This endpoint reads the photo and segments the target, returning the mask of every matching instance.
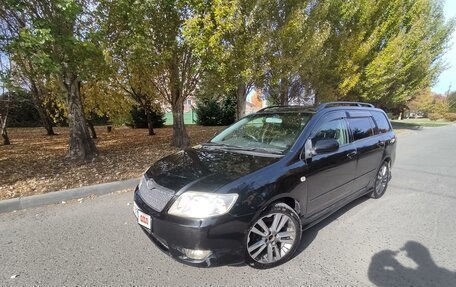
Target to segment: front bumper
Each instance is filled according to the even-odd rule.
[[[200,267],[204,267],[226,265],[235,265],[244,262],[245,238],[245,232],[247,231],[251,218],[250,216],[240,217],[235,217],[229,214],[217,217],[204,219],[195,219],[183,218],[166,214],[166,208],[162,213],[157,212],[148,206],[137,193],[135,189],[134,200],[139,209],[143,212],[151,216],[151,229],[140,226],[143,230],[152,241],[163,251],[178,261],[190,265]],[[182,252],[183,248],[187,249],[210,250],[211,254],[203,260],[197,260],[189,258]]]

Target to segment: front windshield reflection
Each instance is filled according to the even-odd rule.
[[[249,150],[261,151],[273,153],[283,153],[290,149],[309,120],[312,115],[307,113],[273,113],[257,114],[243,118],[239,121],[222,132],[209,142],[213,145],[219,144],[221,146]]]

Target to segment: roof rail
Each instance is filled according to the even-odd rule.
[[[288,105],[275,105],[271,106],[268,106],[261,109],[255,112],[262,112],[267,110],[269,109],[276,108],[291,107]]]
[[[340,101],[336,102],[329,102],[320,104],[317,108],[317,111],[322,109],[337,106],[349,106],[366,107],[375,108],[375,106],[369,103],[359,102]]]

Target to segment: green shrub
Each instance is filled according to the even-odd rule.
[[[127,122],[126,125],[135,128],[148,128],[147,116],[146,115],[143,108],[139,108],[135,106],[131,109],[130,113],[131,115],[131,121]],[[153,124],[153,128],[158,128],[163,127],[165,121],[164,114],[162,111],[148,110],[151,114]]]
[[[101,116],[93,112],[91,112],[86,115],[87,119],[91,121],[93,125],[106,125],[110,123],[110,120],[108,116],[104,115]]]
[[[9,112],[8,125],[10,127],[38,127],[42,125],[38,112],[33,104],[31,99],[25,99],[19,98],[21,99],[14,98]]]
[[[443,118],[444,117],[440,114],[436,113],[429,113],[428,116],[429,119],[433,121],[435,121]]]
[[[445,119],[449,121],[456,121],[456,113],[448,113],[445,115]]]
[[[207,126],[230,125],[235,121],[236,109],[236,104],[233,98],[225,96],[221,98],[211,97],[205,98],[198,101],[196,106],[197,124]]]

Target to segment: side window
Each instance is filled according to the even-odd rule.
[[[372,111],[371,113],[373,116],[378,127],[379,133],[385,133],[391,130],[391,128],[388,120],[383,113],[379,112]]]
[[[339,145],[343,145],[349,142],[348,129],[346,123],[344,119],[338,119],[329,121],[322,124],[318,129],[315,135],[312,139],[312,146],[319,140],[324,139],[336,139],[339,143]]]
[[[351,132],[352,132],[354,141],[366,138],[370,136],[374,135],[374,125],[372,119],[369,117],[364,117],[360,118],[352,118],[348,120]]]

